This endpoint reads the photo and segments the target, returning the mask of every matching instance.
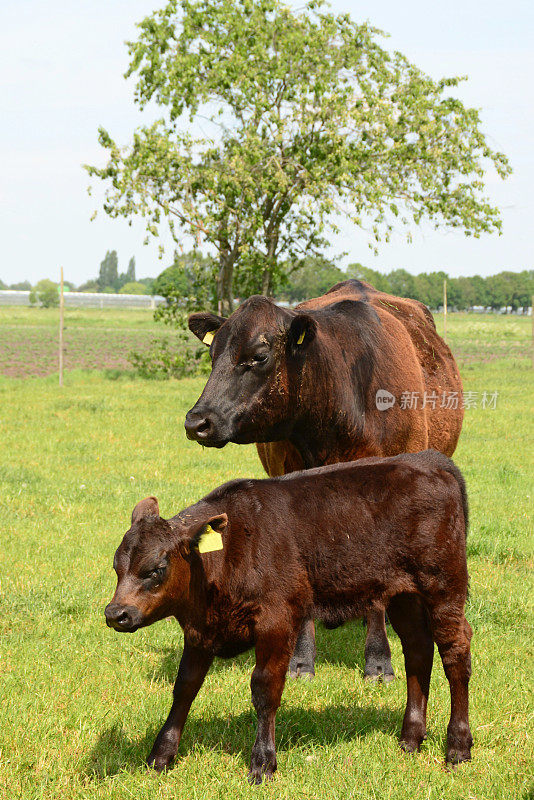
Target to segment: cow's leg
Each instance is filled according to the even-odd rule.
[[[393,599],[388,608],[388,613],[392,626],[399,636],[403,650],[407,681],[407,702],[400,739],[401,747],[408,752],[414,752],[418,750],[422,742],[426,737],[426,714],[433,658],[434,645],[427,612],[418,597],[407,595],[401,595]]]
[[[146,763],[157,771],[161,771],[169,766],[175,758],[183,729],[190,708],[213,661],[213,656],[205,651],[189,646],[186,642],[183,652],[173,692],[174,700],[168,718],[158,734]]]
[[[367,634],[365,646],[365,661],[364,678],[367,680],[377,680],[381,679],[385,682],[390,682],[396,677],[391,662],[391,653],[387,637],[385,619],[385,611],[378,609],[372,609],[367,616]]]
[[[252,749],[249,776],[250,783],[259,785],[263,778],[270,779],[277,767],[275,744],[275,716],[280,703],[291,653],[291,647],[297,636],[289,631],[275,630],[258,635],[256,643],[256,664],[251,679],[252,701],[258,715],[258,724],[256,740]]]
[[[471,671],[470,642],[472,635],[472,630],[464,615],[463,608],[452,608],[445,603],[442,607],[432,609],[431,614],[434,635],[449,684],[451,699],[451,715],[447,730],[447,748],[446,761],[453,765],[470,760],[473,741],[469,725],[468,710],[468,688]]]
[[[309,679],[315,675],[315,658],[316,654],[314,621],[307,617],[302,623],[298,636],[294,651],[289,664],[289,671],[292,678],[299,677]]]

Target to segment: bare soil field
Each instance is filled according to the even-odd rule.
[[[154,337],[173,337],[173,331],[161,323],[155,323],[150,310],[122,310],[68,309],[65,313],[65,340],[64,359],[65,369],[131,371],[132,367],[128,359],[129,353],[147,351]],[[12,308],[0,308],[0,374],[10,377],[44,376],[58,372],[58,325],[59,313],[57,309]],[[531,352],[531,318],[515,316],[456,313],[448,316],[447,340],[460,366],[475,362],[487,362],[503,358],[516,360],[529,357]],[[436,325],[441,334],[443,327],[443,317],[436,314]]]
[[[74,310],[65,311],[64,346],[64,369],[104,370],[131,370],[132,366],[128,360],[128,354],[133,350],[141,352],[147,349],[155,336],[172,335],[172,331],[154,322],[151,311],[109,310]],[[0,313],[0,374],[11,377],[45,376],[58,371],[58,323],[59,315],[57,309],[39,309],[1,308]]]

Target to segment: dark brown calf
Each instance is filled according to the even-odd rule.
[[[467,510],[465,487],[461,474],[450,460],[434,450],[382,459],[374,458],[298,472],[274,479],[231,481],[168,521],[161,518],[156,498],[143,499],[134,509],[131,525],[116,553],[114,564],[119,579],[116,592],[105,612],[108,625],[119,631],[133,631],[168,616],[175,616],[184,630],[184,649],[175,686],[172,708],[147,760],[157,771],[168,767],[174,759],[189,709],[215,656],[228,658],[255,646],[256,665],[251,678],[252,698],[258,717],[258,732],[252,751],[249,779],[256,784],[276,770],[274,728],[289,662],[299,631],[306,620],[322,619],[330,628],[374,610],[386,611],[402,642],[407,678],[407,704],[401,734],[401,747],[410,752],[418,749],[426,734],[426,711],[435,640],[437,644],[451,691],[451,713],[447,737],[447,762],[457,763],[469,759],[472,740],[468,722],[468,691],[471,629],[464,614],[468,580],[465,549]],[[217,537],[222,548],[213,552],[201,552],[217,545]]]

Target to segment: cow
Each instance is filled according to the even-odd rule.
[[[292,310],[281,308],[263,296],[250,297],[227,319],[205,311],[189,316],[189,329],[210,348],[213,370],[197,403],[185,417],[186,436],[206,446],[223,447],[227,442],[255,443],[268,476],[371,456],[385,456],[434,448],[449,456],[455,451],[462,424],[461,380],[451,350],[438,334],[431,313],[422,303],[382,293],[363,281],[351,280],[336,285],[323,296],[306,302]],[[390,681],[394,676],[383,614],[373,612],[369,616],[365,649],[365,678]],[[312,620],[300,635],[289,670],[293,676],[314,676],[315,636]]]
[[[426,713],[435,641],[451,690],[451,714],[447,732],[446,761],[455,764],[470,759],[472,740],[468,718],[471,629],[463,613],[467,595],[466,535],[468,516],[466,489],[460,471],[443,455],[431,450],[422,453],[368,459],[305,470],[270,479],[231,481],[170,519],[161,519],[156,497],[146,498],[134,508],[131,527],[116,552],[114,562],[118,580],[115,593],[105,612],[107,624],[119,632],[132,632],[168,616],[175,616],[184,631],[184,648],[175,685],[171,710],[148,757],[148,765],[161,772],[174,761],[188,712],[215,657],[229,658],[255,647],[256,664],[251,677],[252,700],[258,716],[257,736],[251,754],[249,780],[256,785],[276,771],[275,722],[293,649],[305,619],[321,619],[331,628],[374,610],[386,611],[402,642],[407,680],[407,703],[400,736],[402,748],[410,753],[419,749],[426,735]]]

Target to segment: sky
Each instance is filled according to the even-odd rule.
[[[124,42],[136,36],[135,23],[163,4],[162,0],[97,0],[85,2],[10,0],[0,3],[0,277],[5,283],[58,277],[62,265],[66,279],[78,284],[98,275],[99,265],[108,249],[117,249],[120,270],[125,271],[130,257],[135,255],[138,277],[156,276],[172,259],[173,245],[169,238],[163,239],[167,249],[163,261],[158,258],[156,245],[143,246],[144,230],[142,223],[110,219],[101,210],[93,222],[90,215],[98,206],[98,194],[88,197],[89,180],[82,163],[102,164],[106,158],[97,143],[97,126],[104,125],[118,143],[128,144],[134,129],[145,120],[133,102],[134,81],[123,78],[129,60]],[[331,238],[330,256],[348,252],[341,263],[359,262],[385,272],[400,266],[413,273],[444,268],[451,276],[494,273],[504,269],[532,269],[534,159],[532,135],[534,128],[534,4],[528,0],[450,0],[446,3],[431,3],[426,0],[387,0],[364,3],[357,0],[335,0],[330,4],[336,12],[349,12],[356,21],[369,21],[389,34],[385,47],[399,50],[435,79],[445,75],[468,75],[470,80],[455,92],[466,103],[481,109],[483,128],[493,149],[502,150],[509,158],[515,173],[504,183],[495,174],[487,177],[488,196],[502,211],[503,235],[486,235],[476,240],[446,229],[435,232],[429,226],[413,227],[413,244],[407,244],[401,231],[374,256],[365,233],[342,223],[340,234]]]

